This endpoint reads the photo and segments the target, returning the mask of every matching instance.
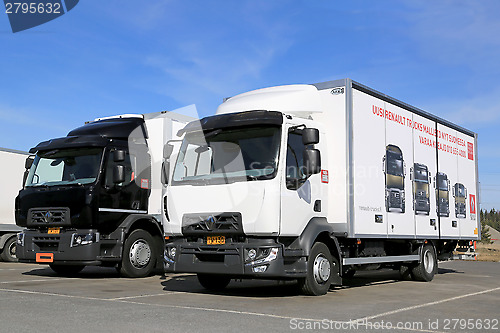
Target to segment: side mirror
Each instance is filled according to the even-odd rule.
[[[122,165],[115,165],[113,169],[113,183],[116,184],[123,183],[125,180],[125,167]]]
[[[304,128],[302,132],[302,141],[304,145],[308,145],[315,144],[319,143],[319,130],[315,128]]]
[[[166,161],[162,163],[161,176],[161,181],[163,185],[167,185],[169,181],[169,175],[170,163],[167,161]]]
[[[314,174],[320,173],[321,171],[321,162],[320,151],[316,149],[307,149],[303,151],[303,152],[304,174],[308,176]]]
[[[126,152],[123,150],[115,150],[113,153],[113,158],[114,162],[121,162],[125,161]]]
[[[413,174],[414,172],[412,166],[410,169],[410,181],[414,180],[413,179]]]
[[[175,147],[167,142],[164,146],[163,153],[163,157],[166,159],[170,158],[171,155],[173,151],[174,148]]]
[[[34,160],[34,156],[30,156],[26,158],[25,163],[25,169],[30,169],[33,164]]]
[[[382,161],[383,163],[382,169],[384,174],[386,173],[386,157],[384,156]]]

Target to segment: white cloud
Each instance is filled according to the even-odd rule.
[[[222,26],[213,29],[210,35],[205,34],[199,35],[194,39],[181,40],[169,46],[169,55],[155,53],[145,58],[146,65],[159,69],[165,74],[164,83],[156,91],[173,98],[182,104],[195,103],[200,104],[215,96],[218,102],[229,94],[242,92],[251,88],[255,88],[255,82],[261,80],[263,71],[272,65],[277,58],[286,53],[293,44],[293,40],[290,36],[294,30],[284,18],[276,18],[269,20],[247,13],[241,17],[244,22],[239,22],[238,33],[228,30]]]

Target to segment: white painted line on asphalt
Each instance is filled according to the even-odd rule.
[[[253,316],[273,318],[280,319],[289,319],[287,320],[295,319],[298,321],[311,321],[320,322],[325,319],[298,318],[300,317],[283,316],[265,313],[250,312],[225,309],[208,308],[200,307],[187,306],[164,304],[155,304],[140,302],[131,301],[123,300],[119,300],[116,302],[123,302],[123,303],[139,305],[154,306],[172,308],[190,310],[194,310],[210,312],[228,313],[232,314],[247,315]],[[337,321],[333,320],[328,322],[337,323],[349,323],[349,321]]]
[[[1,281],[0,284],[18,283],[25,283],[34,282],[38,282],[53,281],[62,280],[65,278],[46,278],[46,279],[28,280],[9,281]]]
[[[15,289],[6,289],[0,288],[0,291],[9,292],[19,293],[32,294],[39,295],[52,296],[56,296],[70,298],[74,298],[92,300],[100,300],[102,301],[106,299],[97,298],[82,296],[72,295],[68,295],[52,293],[45,292],[31,291]]]
[[[156,304],[123,300],[108,299],[89,297],[73,295],[68,295],[44,292],[30,291],[15,289],[6,289],[0,288],[0,291],[16,293],[21,293],[38,295],[51,296],[56,296],[68,298],[74,298],[91,300],[95,300],[107,302],[112,302],[130,304],[150,306],[191,310],[196,310],[201,311],[225,313],[256,316],[280,319],[289,319],[287,320],[295,319],[301,321],[321,321],[324,319],[297,318],[299,317],[282,316],[271,314],[241,311],[233,310],[198,307],[185,306],[164,304]],[[349,323],[349,321],[330,321],[333,323]]]
[[[163,296],[167,294],[173,294],[177,292],[165,292],[163,293],[156,294],[142,295],[132,296],[120,297],[108,299],[105,299],[109,301],[114,301],[121,300],[139,298],[148,297]]]
[[[403,308],[374,315],[365,317],[358,319],[359,320],[368,320],[378,318],[380,317],[394,314],[421,308],[435,305],[456,300],[468,297],[475,296],[500,290],[500,286],[496,288],[494,288],[477,292],[453,297],[441,300],[413,306]]]

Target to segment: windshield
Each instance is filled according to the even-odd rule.
[[[387,151],[387,173],[391,175],[399,176],[403,176],[403,160],[401,155],[393,152]]]
[[[437,180],[437,187],[438,189],[447,191],[448,190],[448,186],[447,177],[441,176],[443,175],[438,175]]]
[[[96,181],[101,161],[102,153],[102,149],[98,148],[68,149],[55,150],[38,154],[35,158],[26,181],[26,186],[45,186],[75,184],[88,184]]]
[[[457,187],[456,192],[458,197],[465,197],[465,188],[463,184],[457,184],[456,187]]]
[[[428,173],[426,168],[420,167],[415,167],[415,180],[417,181],[421,181],[428,182]]]
[[[251,127],[235,129],[217,129],[203,133],[202,131],[188,133],[183,140],[173,175],[173,184],[220,184],[238,181],[270,179],[276,175],[281,133],[280,127],[267,126],[265,127]]]

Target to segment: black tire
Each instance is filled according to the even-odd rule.
[[[123,277],[134,278],[146,277],[151,274],[156,264],[157,258],[157,252],[155,246],[154,240],[151,234],[141,229],[133,230],[125,241],[121,263],[119,266],[119,272]]]
[[[9,238],[4,245],[4,247],[0,255],[1,259],[6,262],[17,262],[16,251],[16,240],[17,240],[15,236]]]
[[[82,265],[67,265],[49,264],[50,268],[55,272],[60,275],[65,276],[73,276],[79,273],[86,266]]]
[[[318,242],[313,245],[310,253],[307,265],[307,276],[298,280],[298,283],[302,293],[308,295],[317,296],[326,294],[330,288],[333,278],[333,265],[337,265],[337,261],[335,260],[327,246],[324,243]]]
[[[230,282],[231,278],[227,276],[223,275],[211,274],[206,274],[198,273],[197,276],[199,282],[204,288],[209,290],[218,291],[222,290],[227,287],[227,286]]]
[[[414,280],[427,282],[432,280],[438,269],[438,265],[436,252],[433,246],[429,244],[425,244],[421,250],[420,259],[420,263],[411,268],[411,273]]]

